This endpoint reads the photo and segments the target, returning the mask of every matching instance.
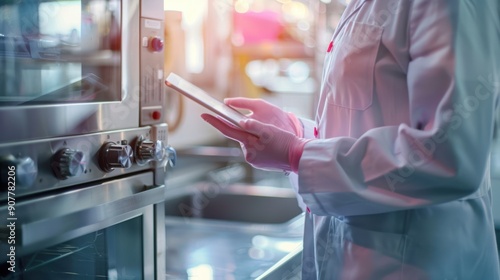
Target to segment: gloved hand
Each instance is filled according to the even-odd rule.
[[[218,117],[215,117],[209,114],[201,114],[202,118],[217,129],[227,137],[240,143],[245,156],[246,161],[256,168],[267,170],[292,171],[297,173],[299,161],[305,145],[310,139],[300,138],[290,132],[281,129],[274,125],[266,124],[256,120],[252,119],[247,120],[240,123],[243,130]]]
[[[278,107],[262,99],[257,99],[238,97],[236,98],[225,98],[224,103],[232,107],[240,109],[245,109],[252,112],[246,116],[248,116],[260,122],[273,125],[279,128],[292,133],[301,138],[303,137],[303,128],[302,124],[294,114],[290,112],[285,112]]]

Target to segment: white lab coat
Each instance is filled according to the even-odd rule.
[[[303,279],[500,279],[491,203],[489,172],[489,157],[492,138],[494,113],[498,97],[500,74],[500,9],[498,0],[351,0],[334,35],[331,51],[326,54],[321,93],[315,122],[303,121],[306,134],[312,137],[313,126],[318,129],[316,139],[306,143],[299,165],[298,176],[291,177],[296,185],[300,201],[311,210],[306,214],[303,259]]]

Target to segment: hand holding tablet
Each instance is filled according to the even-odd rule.
[[[170,87],[192,100],[196,102],[215,113],[236,126],[240,127],[240,121],[248,120],[248,117],[213,97],[203,90],[182,78],[174,73],[170,73],[166,79],[165,84]]]

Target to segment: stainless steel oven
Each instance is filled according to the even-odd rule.
[[[164,263],[159,267],[155,267],[155,259],[163,257],[164,238],[155,238],[159,234],[164,235],[164,230],[155,230],[155,222],[163,220],[163,209],[157,209],[162,202],[164,186],[154,186],[152,174],[144,173],[127,177],[81,187],[55,195],[24,200],[16,205],[17,220],[9,220],[17,223],[15,237],[17,245],[13,251],[10,244],[2,242],[2,249],[0,275],[7,279],[160,279],[164,273]],[[8,209],[3,207],[0,216],[3,221],[8,221]],[[2,239],[8,241],[9,229],[2,231]],[[10,256],[15,256],[15,260],[11,261]]]
[[[0,231],[0,260],[5,264],[12,245],[15,250],[15,267],[23,270],[25,274],[5,274],[14,277],[24,275],[22,279],[35,279],[47,267],[51,272],[56,263],[63,267],[77,264],[84,250],[103,257],[103,262],[93,261],[95,273],[86,275],[84,279],[98,279],[105,274],[108,279],[140,279],[163,278],[164,250],[162,243],[164,229],[162,209],[167,162],[175,161],[175,152],[168,144],[164,79],[164,54],[163,50],[164,22],[163,0],[0,0],[0,218],[8,224],[15,223],[15,229],[3,227]],[[49,255],[57,255],[63,251],[69,253],[55,259],[63,261],[42,261]],[[133,271],[130,278],[120,272],[120,267]],[[72,279],[68,275],[42,279]],[[40,262],[40,269],[33,267],[33,261]]]

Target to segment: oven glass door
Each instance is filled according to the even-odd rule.
[[[44,279],[60,280],[83,279],[143,279],[143,247],[141,242],[142,238],[142,231],[137,229],[142,228],[142,217],[136,217],[104,229],[99,230],[71,240],[43,249],[19,259],[16,273],[9,273],[7,279],[22,279],[31,280]]]
[[[91,185],[78,186],[71,190],[42,195],[35,198],[16,202],[15,209],[15,221],[10,214],[6,201],[0,209],[0,220],[13,222],[11,228],[0,228],[0,240],[6,240],[10,237],[10,242],[0,242],[0,252],[7,252],[0,255],[0,279],[24,279],[28,280],[49,279],[63,280],[80,279],[153,279],[157,275],[164,274],[164,231],[164,185],[158,186],[153,185],[154,174],[150,171]]]
[[[121,101],[121,0],[72,0],[54,1],[28,0],[20,1],[8,0],[0,2],[0,106],[14,106],[27,105]]]

